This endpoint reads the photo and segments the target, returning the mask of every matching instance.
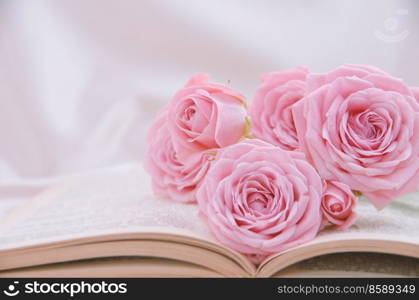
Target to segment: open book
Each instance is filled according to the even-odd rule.
[[[359,217],[355,226],[344,232],[324,231],[311,242],[269,257],[258,266],[253,265],[246,257],[220,244],[212,235],[198,213],[196,205],[181,204],[155,197],[150,190],[148,177],[139,165],[96,172],[66,180],[14,211],[0,223],[0,276],[15,277],[25,276],[56,277],[122,277],[136,276],[159,277],[210,277],[231,276],[235,277],[312,276],[419,276],[419,194],[412,194],[391,204],[382,211],[377,211],[366,201],[359,201]]]

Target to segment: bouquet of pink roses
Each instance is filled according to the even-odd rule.
[[[312,73],[305,68],[267,74],[262,77],[262,82],[249,106],[242,95],[225,86],[208,82],[206,74],[197,74],[175,94],[172,100],[160,113],[149,131],[145,167],[152,177],[155,194],[181,202],[197,203],[202,216],[217,239],[224,244],[246,255],[256,262],[271,254],[283,251],[311,240],[326,226],[342,231],[356,222],[355,209],[359,194],[363,195],[379,209],[400,195],[418,190],[419,184],[419,89],[410,87],[386,73],[370,66],[344,65],[326,74]]]

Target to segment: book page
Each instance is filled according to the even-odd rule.
[[[109,258],[93,259],[52,264],[15,269],[0,272],[0,278],[9,277],[74,277],[78,278],[83,277],[102,277],[116,278],[120,277],[124,278],[129,277],[176,277],[180,278],[185,277],[221,277],[222,275],[210,269],[194,264],[181,261],[160,258],[144,257],[113,257]]]
[[[336,253],[308,259],[284,269],[272,277],[301,277],[314,276],[339,277],[360,276],[415,277],[419,277],[419,260],[414,258],[402,256],[377,253]]]
[[[399,198],[391,203],[380,211],[376,210],[374,206],[365,199],[361,197],[356,210],[358,215],[356,223],[348,229],[340,231],[331,229],[324,229],[314,240],[289,250],[268,257],[259,267],[260,274],[271,274],[280,270],[284,267],[308,258],[329,253],[357,251],[381,252],[419,257],[419,193],[413,193]]]
[[[358,216],[356,223],[346,230],[341,231],[328,229],[321,232],[317,238],[312,243],[326,242],[334,240],[349,239],[383,239],[410,243],[419,245],[419,193],[412,193],[399,198],[392,202],[383,209],[379,211],[371,204],[365,198],[361,197],[356,209]]]
[[[150,187],[149,177],[144,171],[141,165],[129,165],[121,167],[95,172],[65,181],[41,195],[26,207],[17,211],[9,220],[0,226],[0,250],[22,247],[57,241],[109,234],[146,232],[157,233],[171,233],[195,237],[216,243],[204,222],[199,216],[197,206],[190,204],[181,204],[154,196]]]

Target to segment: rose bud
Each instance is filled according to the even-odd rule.
[[[321,210],[323,214],[324,218],[323,224],[325,225],[329,223],[334,225],[334,228],[340,230],[346,229],[355,223],[356,219],[355,207],[356,207],[358,199],[347,185],[340,182],[332,181],[326,181],[321,204]]]
[[[168,106],[168,116],[167,123],[172,139],[173,144],[179,159],[183,161],[189,158],[190,154],[203,151],[208,149],[221,148],[236,143],[245,133],[247,127],[245,101],[243,96],[229,88],[225,86],[208,82],[208,75],[200,73],[193,77],[186,85],[186,86],[177,92]]]

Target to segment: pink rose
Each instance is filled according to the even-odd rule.
[[[418,102],[419,104],[419,87],[412,87],[411,90],[414,96]]]
[[[246,126],[246,114],[245,101],[243,96],[227,87],[218,84],[208,83],[208,75],[200,73],[196,75],[188,82],[186,86],[176,93],[168,108],[168,127],[172,137],[173,144],[180,160],[188,159],[190,154],[213,148],[219,148],[227,146],[237,142],[244,134]]]
[[[382,208],[390,201],[402,194],[417,190],[419,181],[419,105],[410,89],[401,81],[377,69],[367,66],[345,65],[327,74],[312,74],[308,76],[306,96],[293,107],[294,118],[301,148],[319,172],[322,177],[328,180],[340,181],[346,184],[352,189],[360,191],[378,208]]]
[[[340,182],[332,181],[327,181],[325,187],[322,199],[321,208],[324,218],[324,225],[330,223],[334,225],[335,229],[342,230],[347,228],[354,224],[356,220],[355,208],[357,204],[358,199],[347,185]]]
[[[322,181],[315,169],[305,160],[303,153],[287,151],[266,142],[254,139],[243,141],[219,151],[217,157],[197,193],[197,199],[199,207],[210,228],[218,240],[229,247],[242,253],[253,256],[255,261],[259,261],[260,256],[276,253],[301,244],[313,239],[317,235],[322,219],[320,208],[322,189]]]
[[[199,152],[192,154],[186,162],[180,162],[174,149],[169,130],[167,127],[167,111],[163,110],[159,115],[149,131],[147,142],[147,147],[144,160],[145,168],[152,177],[153,190],[158,196],[166,197],[179,202],[194,202],[196,189],[204,178],[210,166],[210,159],[213,159],[213,155],[211,156],[210,152]]]
[[[249,113],[253,123],[252,134],[258,138],[279,146],[284,149],[289,150],[293,150],[298,149],[299,145],[291,108],[293,104],[299,101],[304,95],[306,86],[305,81],[309,71],[308,69],[301,67],[293,70],[281,72],[274,72],[267,74],[262,77],[262,83],[257,91],[253,101],[249,107]]]

